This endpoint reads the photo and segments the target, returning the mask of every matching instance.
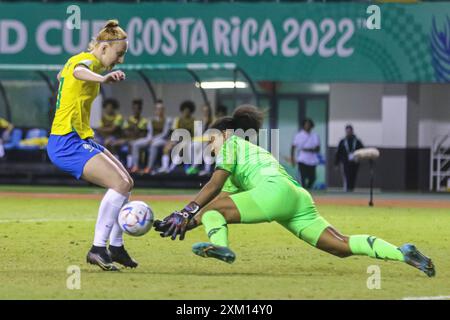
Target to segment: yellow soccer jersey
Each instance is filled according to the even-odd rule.
[[[148,131],[148,120],[145,118],[141,117],[138,119],[133,116],[129,116],[126,122],[124,123],[123,128],[126,132],[125,131],[126,135],[129,139],[137,139],[142,137],[146,135]]]
[[[172,130],[181,129],[185,129],[189,131],[192,137],[194,134],[194,123],[195,119],[193,118],[186,118],[178,117],[176,118],[175,118],[172,126]]]
[[[10,125],[10,123],[6,120],[2,118],[0,118],[0,129],[7,129]]]
[[[90,113],[93,100],[97,97],[101,84],[94,82],[77,80],[72,74],[76,66],[83,65],[87,67],[92,71],[96,73],[101,73],[105,70],[98,59],[92,53],[83,52],[70,58],[62,69],[56,105],[56,112],[51,131],[51,134],[58,135],[64,135],[74,131],[83,139],[89,138],[94,136],[94,132],[90,126]]]
[[[106,114],[103,114],[100,122],[100,127],[108,127],[113,126],[122,127],[122,126],[124,122],[123,117],[121,114],[117,113],[117,114],[111,116]]]
[[[130,116],[127,120],[124,125],[124,129],[128,129],[132,127],[135,127],[140,130],[144,130],[143,131],[147,130],[148,121],[147,119],[142,117],[138,120],[133,116]]]

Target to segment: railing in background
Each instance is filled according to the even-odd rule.
[[[430,154],[430,191],[450,191],[450,132],[449,134],[437,136],[433,139],[433,143],[432,148]]]

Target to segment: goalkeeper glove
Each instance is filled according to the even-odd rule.
[[[196,223],[191,219],[200,211],[200,207],[196,202],[191,202],[185,207],[180,211],[176,211],[167,217],[160,223],[156,227],[155,225],[155,230],[163,232],[161,234],[162,237],[166,237],[171,236],[171,240],[175,240],[178,234],[180,240],[184,240],[186,231],[196,227]],[[189,223],[192,221],[194,223]]]

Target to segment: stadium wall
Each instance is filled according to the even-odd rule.
[[[333,168],[333,160],[339,140],[344,136],[344,128],[346,124],[353,124],[356,134],[363,142],[367,146],[380,148],[381,156],[377,163],[375,186],[387,190],[428,190],[429,185],[429,165],[430,151],[434,137],[450,132],[448,124],[450,120],[449,104],[450,96],[448,85],[430,84],[332,84],[330,91],[329,130],[327,159],[328,185],[332,187],[342,186],[340,171]],[[368,164],[362,164],[357,186],[362,187],[367,187],[369,182],[368,175]]]

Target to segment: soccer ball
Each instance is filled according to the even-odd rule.
[[[121,209],[118,218],[118,222],[122,230],[127,234],[133,236],[141,236],[147,233],[151,228],[153,224],[154,220],[154,215],[151,209],[145,202],[139,201],[132,201],[125,204]]]

